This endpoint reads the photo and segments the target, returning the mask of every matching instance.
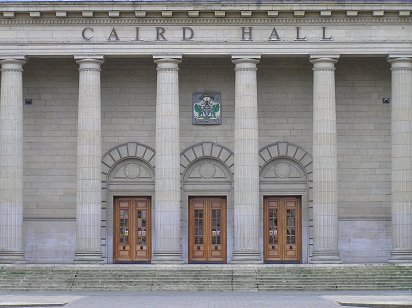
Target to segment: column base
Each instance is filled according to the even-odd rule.
[[[103,263],[103,260],[101,251],[81,252],[77,251],[75,252],[74,263],[77,264],[99,264]]]
[[[258,251],[248,251],[246,252],[233,252],[232,262],[230,262],[235,264],[239,263],[262,263],[262,261],[260,257],[260,252]]]
[[[389,259],[389,263],[398,263],[396,264],[403,263],[412,263],[412,250],[391,250],[391,258]]]
[[[332,251],[323,251],[313,252],[312,259],[311,257],[310,263],[317,264],[338,264],[342,263],[342,262],[339,255],[339,251],[335,251],[331,250]]]
[[[24,252],[18,251],[8,251],[0,250],[0,264],[18,264],[25,263]]]
[[[181,252],[172,252],[168,251],[170,252],[154,252],[153,254],[153,258],[152,263],[155,264],[183,264],[183,261]]]

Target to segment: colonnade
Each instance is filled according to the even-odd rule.
[[[155,216],[153,262],[182,263],[182,252],[180,242],[180,186],[179,107],[179,85],[178,72],[182,57],[154,57],[157,68],[156,123]],[[340,263],[338,244],[337,155],[335,84],[335,64],[339,58],[334,56],[323,57],[312,56],[310,60],[313,65],[313,214],[314,245],[311,263]],[[235,156],[234,189],[234,243],[233,262],[259,262],[259,189],[257,83],[257,66],[260,56],[231,57],[235,67],[235,126],[234,149]],[[100,242],[101,202],[101,103],[100,66],[103,62],[103,57],[76,57],[79,68],[76,223],[77,233],[75,263],[98,263],[102,261]],[[22,230],[23,217],[23,67],[26,59],[19,57],[9,57],[1,60],[0,138],[0,263],[24,262]],[[389,57],[392,68],[392,238],[391,262],[412,262],[412,57]]]

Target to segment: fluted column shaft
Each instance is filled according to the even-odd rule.
[[[233,262],[256,262],[260,260],[259,247],[259,192],[258,125],[257,102],[257,70],[256,66],[259,60],[254,58],[241,58],[232,60],[235,65],[235,119],[234,162],[234,243]]]
[[[391,190],[392,204],[391,208],[392,224],[392,242],[391,257],[390,261],[398,263],[403,262],[412,263],[412,57],[390,58],[392,77],[392,120],[391,124],[392,128],[392,181]]]
[[[24,262],[24,257],[22,235],[23,213],[23,85],[22,76],[24,60],[9,59],[0,60],[1,68],[0,128],[0,263],[9,263]]]
[[[76,243],[75,262],[80,263],[94,263],[102,261],[101,242],[101,128],[101,94],[100,67],[103,62],[101,58],[84,58],[78,60],[79,68],[79,89],[78,112],[77,161],[77,197],[76,218],[77,232]]]
[[[313,231],[314,241],[313,254],[311,262],[316,263],[335,263],[340,262],[338,246],[338,215],[337,192],[337,155],[336,122],[335,81],[335,70],[334,65],[338,59],[330,58],[314,58],[310,60],[313,65],[313,177]]]
[[[155,179],[155,221],[154,262],[158,263],[162,262],[171,263],[182,262],[182,253],[180,241],[181,216],[180,205],[180,148],[179,125],[179,91],[178,66],[181,61],[175,58],[160,58],[155,60],[157,67],[157,85],[156,108],[156,156]]]

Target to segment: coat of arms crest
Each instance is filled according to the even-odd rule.
[[[192,124],[222,124],[221,113],[221,97],[220,93],[194,93],[192,97],[193,107],[192,116]]]

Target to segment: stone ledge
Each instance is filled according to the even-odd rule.
[[[46,307],[57,306],[63,306],[67,304],[77,300],[83,298],[83,296],[31,296],[21,295],[17,296],[13,295],[2,295],[0,298],[0,307],[43,307],[48,306]]]
[[[339,304],[343,306],[369,307],[376,307],[383,308],[388,307],[392,308],[397,307],[412,307],[412,295],[407,295],[403,294],[398,296],[382,296],[378,295],[368,296],[321,296],[325,299]]]

